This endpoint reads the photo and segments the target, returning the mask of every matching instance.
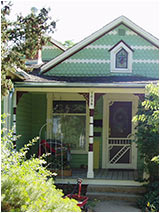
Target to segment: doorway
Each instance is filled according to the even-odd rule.
[[[133,140],[134,138],[134,134],[135,130],[132,121],[133,116],[135,115],[138,103],[137,98],[133,95],[115,94],[109,95],[104,95],[104,109],[103,132],[103,163],[102,167],[110,169],[137,169],[137,152],[136,145]]]

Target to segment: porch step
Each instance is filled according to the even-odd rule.
[[[107,200],[121,200],[131,202],[135,202],[143,197],[141,195],[131,194],[124,193],[120,193],[114,192],[116,193],[110,192],[87,192],[87,196],[90,198],[88,199],[104,200],[102,201]]]
[[[137,200],[142,198],[143,193],[145,193],[145,187],[141,186],[123,186],[99,185],[88,185],[87,190],[87,196],[91,199],[108,200],[123,200],[132,202],[136,202]]]
[[[95,185],[89,184],[87,190],[89,192],[114,192],[112,193],[117,192],[122,193],[137,194],[141,194],[145,193],[146,190],[145,187],[141,186],[119,186],[121,185],[117,186],[119,185],[114,186],[110,185]]]

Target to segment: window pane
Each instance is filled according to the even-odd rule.
[[[75,116],[67,115],[57,116],[57,115],[53,117],[53,139],[55,139],[61,141],[65,144],[70,144],[71,148],[71,150],[85,150],[86,141],[85,128],[85,116]]]
[[[53,112],[56,113],[86,113],[86,102],[84,101],[54,101],[53,104]]]
[[[116,55],[116,68],[127,68],[128,66],[128,53],[122,48]]]

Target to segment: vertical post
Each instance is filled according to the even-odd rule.
[[[94,127],[93,123],[94,109],[95,101],[94,92],[90,92],[89,97],[89,111],[90,115],[89,124],[89,143],[88,158],[88,167],[87,178],[94,178],[93,165],[93,146],[94,130],[93,132]]]
[[[17,99],[17,95],[16,90],[13,95],[13,144],[15,149],[16,147],[16,113],[17,101],[16,103]]]

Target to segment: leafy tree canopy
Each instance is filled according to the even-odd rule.
[[[42,8],[39,12],[34,8],[32,8],[31,13],[25,17],[21,14],[17,15],[16,21],[11,21],[10,18],[11,7],[11,3],[6,1],[1,1],[1,47],[1,92],[3,96],[7,95],[10,90],[11,90],[13,86],[11,80],[6,77],[9,71],[14,72],[19,68],[25,71],[29,71],[25,64],[25,58],[33,58],[37,54],[37,50],[43,48],[41,47],[48,42],[50,38],[46,34],[53,33],[56,26],[56,22],[52,20],[49,16],[49,9]]]

